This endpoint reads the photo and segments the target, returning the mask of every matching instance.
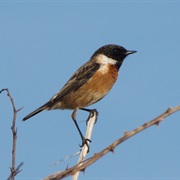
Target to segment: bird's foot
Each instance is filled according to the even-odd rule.
[[[95,122],[94,125],[97,121],[98,115],[98,111],[96,109],[93,109],[88,111],[89,113],[89,115],[86,121],[86,126],[88,123],[88,122],[90,119],[91,118],[95,116],[96,116]]]
[[[83,137],[82,140],[82,144],[78,146],[82,147],[81,148],[85,145],[86,145],[88,149],[87,152],[88,153],[90,149],[89,144],[91,141],[91,140]]]

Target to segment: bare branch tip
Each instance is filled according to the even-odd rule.
[[[153,123],[157,126],[159,126],[160,122],[164,121],[164,118],[162,117],[160,117],[157,122]]]
[[[2,91],[7,91],[8,93],[8,89],[6,88],[2,88],[4,89],[1,89],[0,93],[4,92]]]
[[[159,121],[155,123],[154,124],[154,125],[159,126],[160,121]]]
[[[114,154],[114,148],[112,147],[108,150]]]
[[[85,175],[85,169],[87,168],[85,168],[81,170]]]
[[[166,111],[166,113],[168,113],[173,109],[169,107]]]
[[[24,106],[20,108],[16,111],[18,112],[21,111],[24,107]]]
[[[126,136],[130,133],[127,131],[126,131],[124,132],[124,136]]]

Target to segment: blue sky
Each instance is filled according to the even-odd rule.
[[[121,68],[119,74],[119,78],[111,91],[103,100],[91,106],[99,111],[99,117],[93,131],[90,156],[99,151],[123,135],[124,131],[129,131],[150,120],[166,110],[166,109],[180,104],[180,87],[179,83],[180,71],[180,55],[179,51],[180,45],[180,13],[179,9],[180,1],[79,1],[10,1],[0,1],[0,59],[1,63],[0,70],[0,89],[8,87],[15,101],[16,108],[24,107],[18,114],[17,119],[18,135],[16,164],[24,161],[23,170],[16,179],[40,179],[56,171],[65,169],[67,165],[72,167],[77,161],[76,157],[54,166],[52,164],[67,155],[71,155],[79,150],[80,138],[71,119],[71,111],[59,110],[42,113],[25,122],[21,121],[23,117],[50,99],[62,87],[77,68],[87,61],[96,49],[103,45],[111,43],[121,45],[128,49],[137,50],[138,52],[128,57]],[[109,154],[88,168],[85,173],[80,175],[81,179],[139,179],[143,180],[150,179],[180,179],[180,143],[179,138],[180,112],[168,117],[159,127],[154,126],[130,139],[116,148],[114,154]],[[11,162],[11,152],[12,140],[10,127],[12,120],[12,107],[5,93],[0,95],[0,164],[1,170],[0,179],[8,178]],[[84,112],[78,112],[78,121],[83,132],[85,132],[85,120],[88,114]]]

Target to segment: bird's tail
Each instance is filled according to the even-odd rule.
[[[32,112],[26,116],[24,117],[22,121],[25,121],[35,115],[39,113],[44,110],[48,109],[47,104],[48,103],[45,104]]]

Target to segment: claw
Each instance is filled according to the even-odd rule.
[[[93,110],[89,110],[89,115],[86,121],[86,125],[87,125],[90,118],[92,118],[96,113],[96,117],[94,125],[97,121],[98,113],[99,112],[95,109],[91,109]]]
[[[87,145],[88,151],[87,149],[87,153],[88,153],[90,149],[89,144],[91,141],[90,139],[83,138],[82,143],[82,145],[78,145],[82,148],[84,145]]]
[[[90,148],[89,145],[89,144],[91,141],[90,139],[84,138],[84,137],[80,129],[76,120],[76,115],[77,109],[74,109],[74,110],[71,116],[72,116],[73,121],[79,133],[82,140],[82,145],[78,145],[82,148],[84,145],[87,145],[88,150],[87,151],[88,154]],[[99,112],[95,109],[89,110],[91,109],[79,108],[82,110],[88,111],[89,113],[88,120],[87,118],[86,124],[86,126],[88,122],[90,118],[92,118],[95,114],[96,116],[95,122],[96,124],[98,113]]]

